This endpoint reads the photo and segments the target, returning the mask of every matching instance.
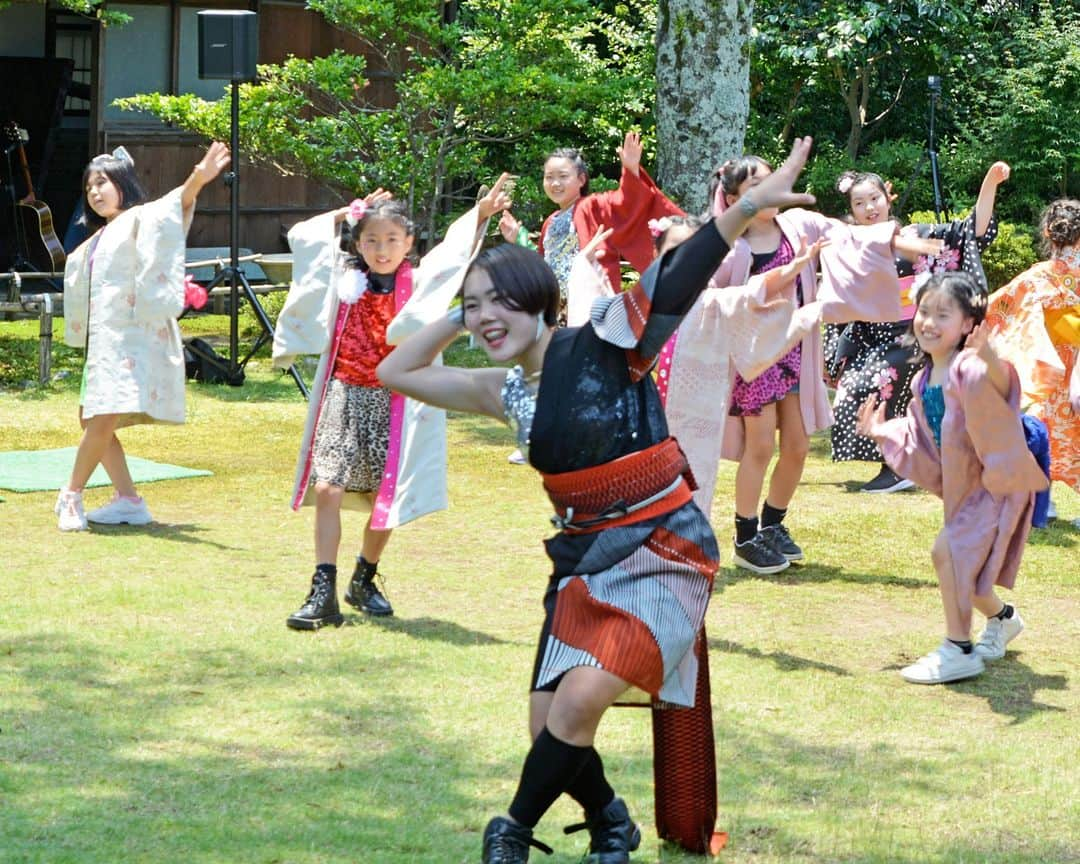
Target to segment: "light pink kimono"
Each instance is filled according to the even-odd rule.
[[[872,226],[853,226],[808,210],[796,208],[778,214],[775,220],[794,251],[799,250],[803,237],[808,246],[824,238],[831,242],[820,254],[821,281],[819,286],[815,261],[809,261],[800,274],[804,303],[820,302],[820,319],[827,323],[844,323],[855,320],[872,321],[895,321],[901,317],[900,292],[892,248],[895,223],[889,222]],[[808,330],[803,338],[799,391],[800,408],[807,435],[832,425],[833,417],[824,380],[824,362],[820,327]],[[712,279],[718,287],[747,285],[753,257],[749,243],[740,236]],[[744,428],[740,417],[726,417],[721,452],[722,458],[739,461],[744,447]],[[671,379],[673,384],[679,380],[678,362],[672,362]],[[668,396],[668,406],[684,397],[673,391]],[[794,302],[796,295],[794,282],[788,291],[788,299]],[[708,348],[703,345],[693,348],[695,354]]]
[[[1008,399],[1003,399],[988,377],[985,362],[972,350],[965,349],[958,354],[949,369],[943,392],[945,407],[939,450],[927,420],[920,390],[930,368],[922,369],[912,383],[913,396],[905,416],[888,421],[876,439],[890,468],[943,499],[945,532],[952,559],[963,626],[970,627],[972,594],[987,595],[995,584],[1010,589],[1015,581],[1030,526],[1035,493],[1048,487],[1046,477],[1027,448],[1019,414],[1020,386],[1016,371],[1008,364],[1010,384]]]
[[[712,501],[731,384],[730,368],[736,369],[746,380],[752,380],[787,353],[795,344],[820,327],[822,304],[815,302],[798,309],[792,301],[779,297],[766,300],[764,279],[754,276],[744,287],[720,289],[712,282],[690,309],[676,334],[666,344],[657,363],[657,383],[671,432],[677,438],[698,483],[693,499],[707,515]],[[568,326],[578,326],[588,321],[593,299],[614,294],[602,269],[590,267],[584,255],[577,255],[568,278]],[[671,368],[678,368],[678,381],[672,380]]]

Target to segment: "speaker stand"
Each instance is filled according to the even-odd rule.
[[[230,188],[230,265],[217,273],[209,285],[208,291],[227,281],[230,289],[230,335],[227,383],[235,387],[244,383],[244,368],[253,355],[275,335],[273,325],[239,264],[239,80],[234,78],[231,82],[231,115],[230,148],[232,159],[231,170],[224,175],[224,181]],[[262,331],[245,357],[239,359],[239,311],[241,290],[261,326]],[[288,371],[305,399],[309,398],[309,390],[294,364],[289,367]]]

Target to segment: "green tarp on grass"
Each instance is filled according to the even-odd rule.
[[[0,488],[16,492],[26,492],[58,489],[67,483],[75,457],[76,447],[56,449],[0,452]],[[162,463],[127,455],[127,461],[134,482],[138,483],[201,476],[212,476],[210,471]],[[103,468],[99,465],[86,485],[90,487],[108,486],[110,482]]]

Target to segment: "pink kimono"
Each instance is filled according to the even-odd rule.
[[[805,304],[820,301],[822,320],[827,323],[841,323],[855,320],[890,321],[900,318],[900,293],[892,249],[895,223],[856,227],[805,209],[796,208],[778,214],[775,220],[794,251],[798,250],[804,237],[808,246],[822,238],[832,242],[820,254],[821,281],[819,286],[815,263],[810,260],[800,274]],[[803,339],[799,389],[800,407],[807,435],[832,425],[833,417],[824,381],[824,363],[820,328],[812,328]],[[740,236],[712,280],[719,287],[746,285],[749,278],[752,256],[749,243]],[[725,423],[721,452],[722,458],[738,461],[743,454],[744,430],[740,417],[727,417]],[[795,301],[795,288],[792,284],[787,298]],[[677,381],[678,369],[672,368],[672,381]]]
[[[921,391],[930,367],[921,370],[912,383],[913,396],[905,416],[888,421],[876,439],[888,464],[894,471],[943,499],[945,530],[956,579],[957,595],[964,626],[970,627],[972,593],[985,596],[995,584],[1007,588],[1013,587],[1031,522],[1034,494],[1048,487],[1047,480],[1026,445],[1019,414],[1020,385],[1015,369],[1007,363],[1011,383],[1007,400],[1002,398],[988,377],[985,362],[968,348],[957,355],[949,369],[943,392],[945,411],[941,427],[941,448],[937,446],[926,418]]]

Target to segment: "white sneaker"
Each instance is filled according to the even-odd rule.
[[[87,519],[84,512],[81,492],[74,492],[62,487],[53,510],[59,516],[58,525],[59,530],[67,532],[74,531],[84,531],[88,529]]]
[[[1001,619],[991,618],[987,620],[985,628],[973,650],[986,661],[1001,659],[1006,654],[1006,645],[1019,635],[1024,630],[1025,624],[1014,606],[1012,618]]]
[[[99,524],[119,524],[144,525],[153,521],[144,499],[140,497],[135,501],[114,495],[113,499],[105,505],[92,511],[85,516],[87,521]]]
[[[507,457],[510,464],[521,465],[527,464],[527,460],[526,458],[520,449],[517,449]]]
[[[982,657],[973,651],[966,655],[961,648],[946,640],[940,647],[901,670],[902,677],[911,683],[924,684],[932,684],[947,683],[977,676],[983,672],[985,667]]]

